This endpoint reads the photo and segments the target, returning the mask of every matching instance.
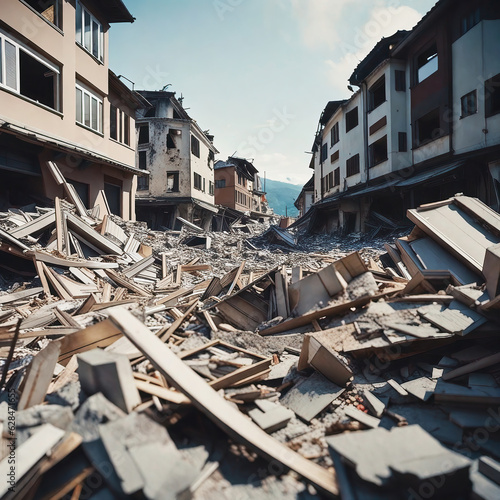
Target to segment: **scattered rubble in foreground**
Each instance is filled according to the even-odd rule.
[[[483,499],[500,498],[500,386],[500,352],[498,339],[500,292],[500,216],[477,200],[461,196],[408,211],[414,227],[409,235],[366,242],[356,237],[306,236],[249,223],[229,233],[207,233],[185,222],[182,231],[152,232],[145,225],[87,211],[73,192],[70,203],[56,198],[55,208],[32,207],[0,214],[1,265],[0,324],[2,367],[0,417],[4,424],[0,468],[8,479],[0,484],[1,498],[245,498],[308,498],[319,497],[407,499],[426,498]]]

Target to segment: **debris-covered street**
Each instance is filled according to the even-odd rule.
[[[408,212],[414,227],[408,234],[370,240],[355,235],[345,238],[285,231],[293,246],[276,237],[268,224],[249,224],[229,232],[209,233],[185,223],[181,231],[153,232],[143,224],[79,211],[78,204],[56,199],[55,208],[30,207],[1,213],[2,264],[1,269],[2,400],[0,412],[4,427],[1,465],[6,475],[10,448],[15,441],[17,474],[15,494],[4,484],[2,498],[73,498],[120,498],[131,496],[150,498],[305,498],[339,496],[346,498],[498,498],[499,409],[498,297],[500,217],[476,199],[460,196]]]

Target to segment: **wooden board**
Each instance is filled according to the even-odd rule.
[[[157,368],[164,375],[168,382],[188,397],[194,406],[202,412],[231,437],[253,449],[267,460],[276,462],[294,471],[327,495],[333,497],[339,494],[334,472],[325,469],[309,461],[268,435],[228,402],[223,399],[199,376],[180,359],[140,321],[125,309],[115,309],[110,311],[110,318],[115,324]]]

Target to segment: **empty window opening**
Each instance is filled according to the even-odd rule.
[[[338,142],[339,142],[339,124],[337,121],[333,126],[331,130],[331,146],[332,146]]]
[[[198,190],[202,190],[202,178],[200,174],[196,173],[194,173],[194,188]]]
[[[461,97],[461,118],[477,113],[477,94],[476,90],[474,90]]]
[[[121,210],[122,186],[117,184],[121,181],[117,180],[113,180],[112,182],[104,182],[104,190],[110,211],[113,214],[120,216],[122,215]]]
[[[398,151],[401,152],[406,152],[407,150],[407,136],[406,132],[399,132],[398,135]]]
[[[385,74],[368,90],[369,96],[369,110],[371,111],[378,107],[386,101]]]
[[[440,121],[439,108],[436,109],[428,113],[419,119],[418,119],[416,123],[417,145],[434,140],[441,136],[444,133],[440,127]]]
[[[334,187],[340,185],[340,167],[339,167],[335,169],[333,173],[334,173]]]
[[[156,116],[156,107],[154,106],[150,108],[149,108],[144,115],[144,117],[153,118]]]
[[[60,28],[62,27],[61,20],[61,0],[46,0],[42,1],[38,0],[22,0],[27,4],[34,10],[52,24]]]
[[[346,125],[346,132],[348,132],[354,128],[358,125],[358,107],[355,107],[354,109],[346,113],[345,121]]]
[[[385,136],[380,139],[376,141],[369,146],[369,164],[370,168],[383,162],[387,160],[387,136]]]
[[[171,193],[175,192],[179,192],[179,172],[167,172],[167,192]]]
[[[360,171],[360,159],[359,154],[357,154],[350,158],[346,161],[346,175],[347,177],[355,175],[359,173]]]
[[[420,83],[438,70],[438,58],[437,47],[435,43],[417,57],[417,83]]]
[[[200,143],[198,139],[196,137],[192,136],[191,137],[191,153],[195,156],[199,158],[200,158]]]
[[[179,149],[178,145],[178,141],[180,141],[181,135],[181,130],[170,128],[167,135],[167,149]]]
[[[139,127],[139,132],[138,143],[139,145],[144,144],[148,144],[150,140],[149,137],[149,124],[141,124]]]
[[[486,118],[494,115],[500,113],[500,74],[498,74],[485,82],[485,108]]]
[[[328,147],[327,143],[326,143],[322,145],[321,151],[320,162],[322,163],[327,160],[328,154]]]
[[[141,151],[138,153],[139,161],[139,169],[147,170],[147,152],[145,151]]]

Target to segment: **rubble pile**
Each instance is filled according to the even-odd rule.
[[[309,240],[261,227],[210,234],[186,222],[180,232],[151,232],[144,225],[85,210],[75,192],[68,192],[69,202],[56,198],[55,207],[3,212],[0,233],[5,294],[0,294],[0,324],[2,369],[0,415],[3,427],[0,468],[10,480],[0,484],[0,498],[232,498],[321,497],[401,499],[406,498],[500,498],[499,382],[500,216],[475,199],[461,196],[409,211],[408,218],[416,225],[410,234],[387,244],[383,256],[376,243],[363,251],[348,252],[346,239],[321,254],[332,238],[307,252]]]

